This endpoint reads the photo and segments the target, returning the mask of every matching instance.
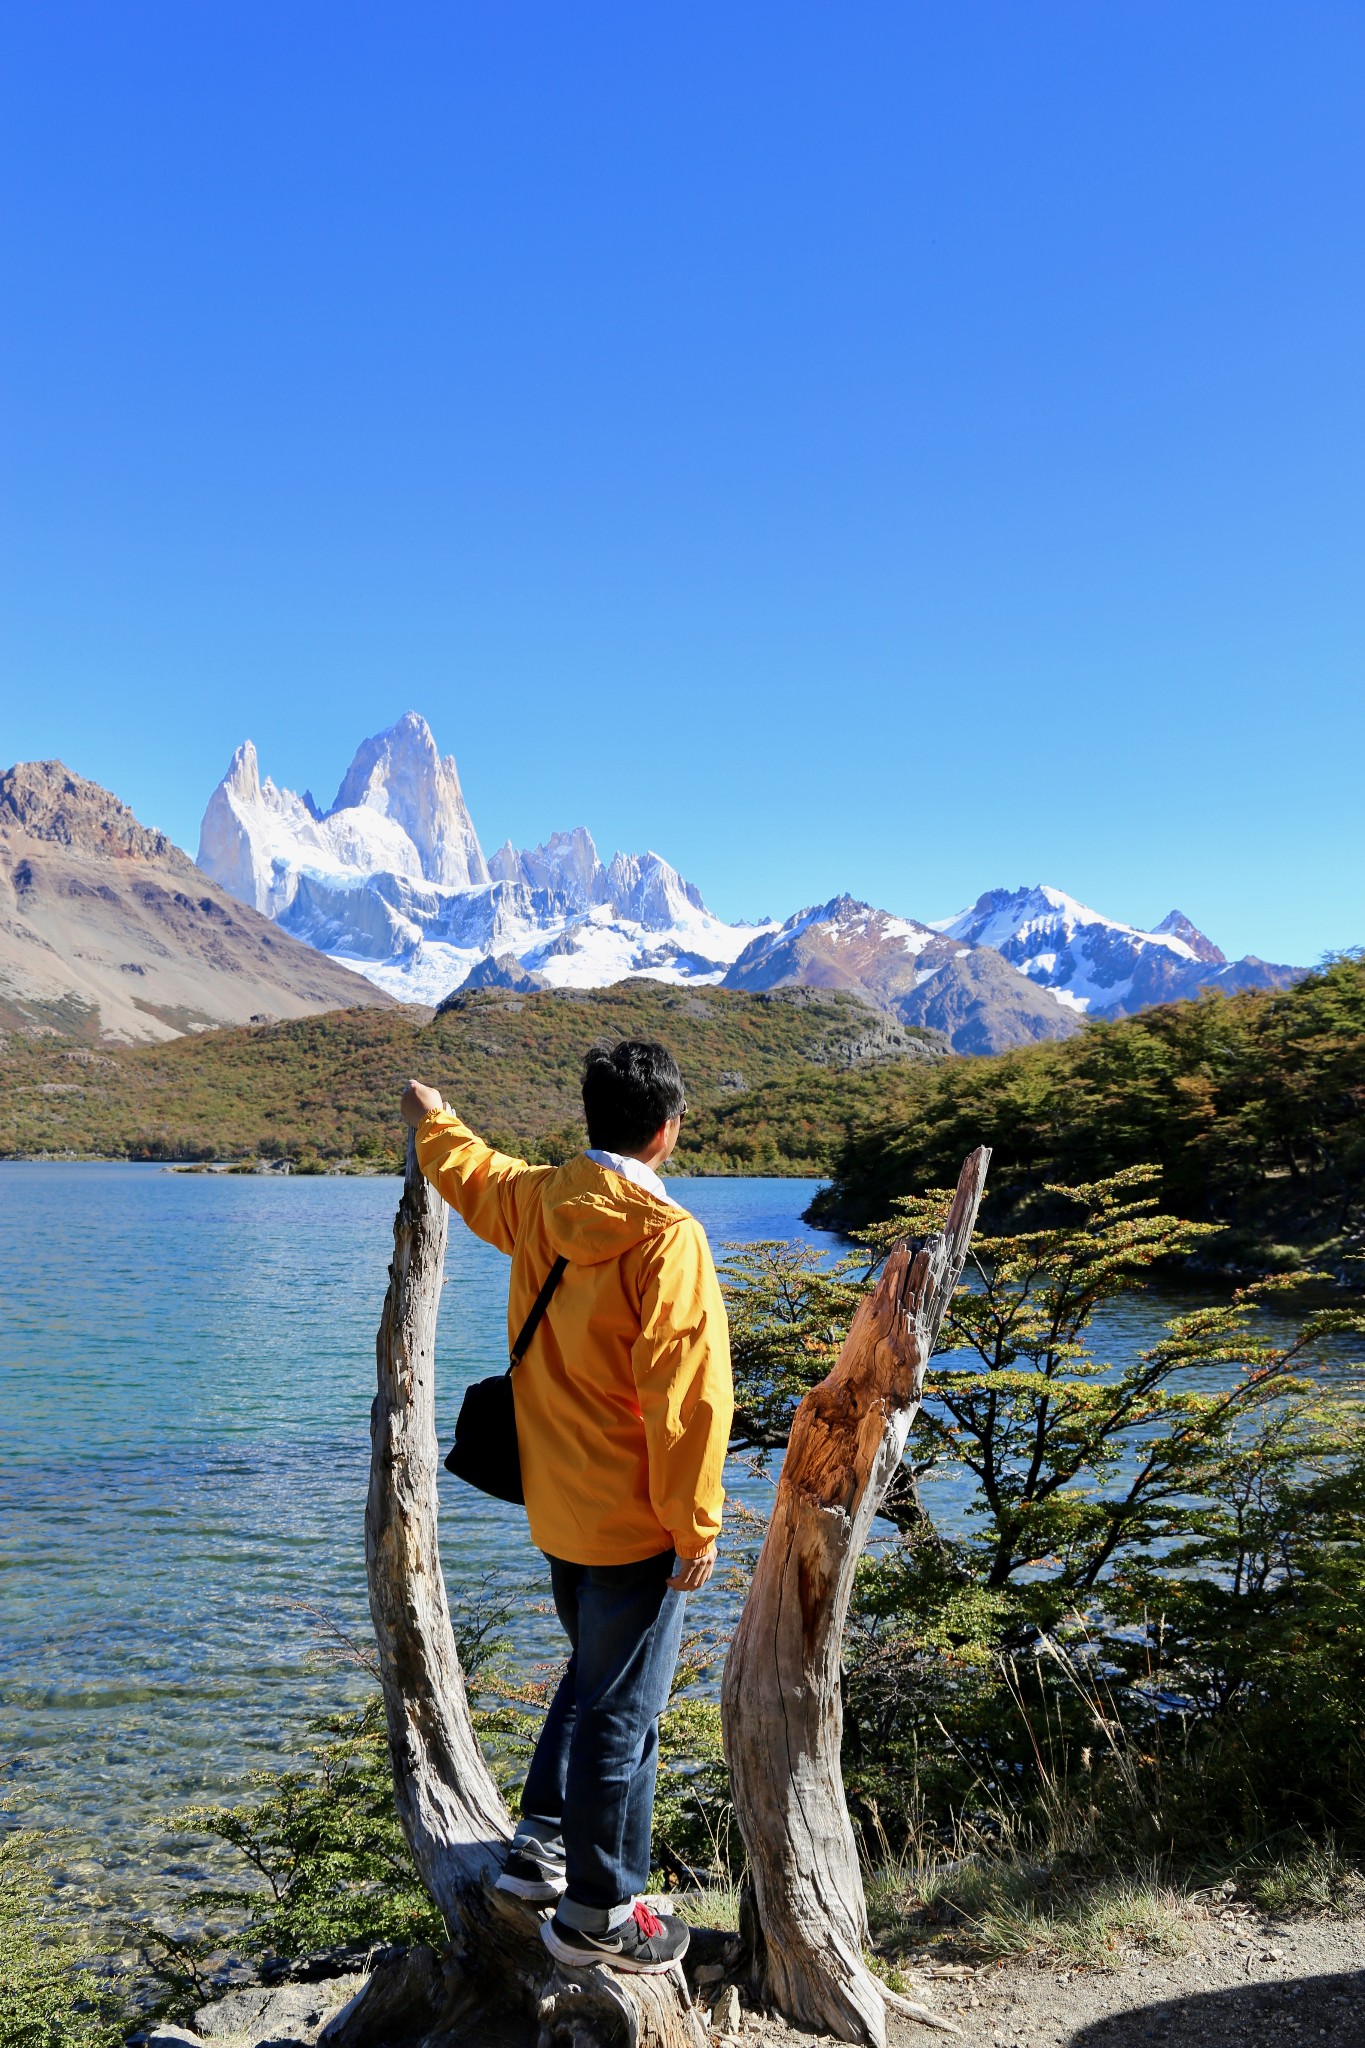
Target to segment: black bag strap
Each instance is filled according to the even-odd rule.
[[[561,1256],[556,1258],[511,1350],[509,1372],[520,1362],[543,1316],[568,1264],[567,1258]]]

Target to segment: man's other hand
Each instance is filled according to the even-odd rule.
[[[401,1098],[400,1113],[405,1123],[414,1129],[418,1127],[428,1113],[444,1108],[442,1096],[439,1091],[411,1078]]]
[[[675,1558],[675,1570],[667,1583],[669,1588],[685,1592],[695,1591],[702,1587],[711,1577],[716,1561],[716,1547],[714,1543],[697,1557],[690,1559]]]

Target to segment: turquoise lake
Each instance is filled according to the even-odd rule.
[[[70,1831],[70,1876],[91,1912],[174,1904],[206,1867],[203,1848],[165,1833],[161,1818],[188,1803],[240,1794],[249,1771],[296,1761],[311,1717],[360,1698],[370,1682],[335,1656],[336,1632],[367,1640],[363,1523],[375,1332],[386,1283],[397,1179],[181,1175],[152,1165],[0,1164],[0,1310],[0,1826],[37,1825]],[[442,1477],[442,1550],[452,1600],[487,1576],[516,1593],[515,1652],[526,1663],[558,1661],[562,1641],[539,1592],[523,1515]],[[452,1223],[437,1354],[443,1425],[452,1425],[460,1388],[505,1357],[506,1260]],[[727,1242],[807,1238],[833,1255],[839,1244],[800,1221],[816,1182],[690,1178],[673,1191],[705,1224],[718,1254]],[[1094,1335],[1101,1355],[1122,1361],[1153,1340],[1163,1320],[1201,1297],[1150,1293],[1115,1303]],[[966,1504],[962,1477],[947,1474],[924,1489],[927,1507],[949,1525]],[[771,1490],[732,1460],[727,1485],[762,1510]],[[726,1620],[726,1595],[714,1586],[693,1603],[698,1624]],[[1358,1375],[1360,1347],[1339,1346],[1336,1356]]]
[[[332,1628],[364,1640],[368,1630],[362,1535],[375,1332],[386,1283],[397,1179],[191,1175],[122,1164],[0,1165],[0,1768],[1,1824],[68,1828],[81,1848],[72,1872],[95,1898],[159,1900],[202,1866],[186,1844],[164,1837],[159,1818],[181,1805],[234,1793],[252,1768],[277,1768],[297,1756],[309,1717],[361,1696],[369,1682],[326,1656]],[[452,1423],[460,1388],[505,1358],[506,1260],[453,1223],[437,1355],[444,1417]],[[442,1549],[452,1599],[487,1573],[520,1587],[538,1563],[521,1514],[442,1477]],[[813,1236],[799,1220],[816,1182],[725,1179],[675,1182],[675,1194],[702,1219],[717,1250],[727,1241]],[[554,1617],[521,1595],[515,1647],[529,1661],[560,1654]]]

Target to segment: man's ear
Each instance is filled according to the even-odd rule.
[[[667,1158],[669,1152],[669,1125],[672,1119],[665,1119],[658,1128],[640,1156],[650,1160]]]

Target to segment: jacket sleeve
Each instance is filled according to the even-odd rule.
[[[734,1412],[727,1315],[703,1229],[689,1216],[647,1247],[642,1271],[641,1332],[632,1349],[632,1365],[647,1439],[650,1497],[655,1514],[672,1538],[679,1558],[699,1556],[718,1535],[724,1498],[722,1471]]]
[[[527,1176],[545,1172],[487,1146],[449,1109],[427,1113],[416,1133],[416,1154],[421,1171],[477,1235],[508,1255],[513,1251]]]

